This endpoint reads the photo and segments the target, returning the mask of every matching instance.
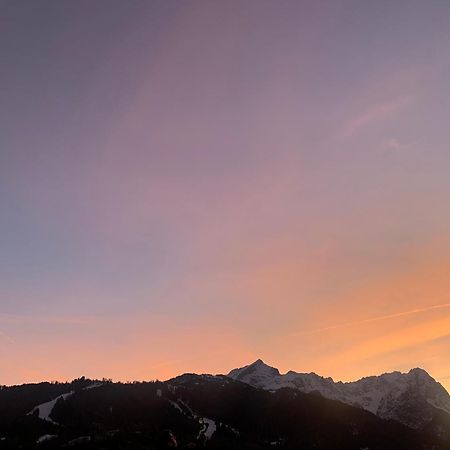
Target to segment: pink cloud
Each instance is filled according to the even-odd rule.
[[[404,143],[399,140],[395,138],[385,140],[382,144],[382,149],[388,151],[399,151],[404,150],[410,147],[411,144]]]
[[[414,99],[412,95],[408,95],[395,98],[395,99],[382,102],[372,105],[362,112],[353,117],[344,125],[339,134],[340,138],[350,138],[374,122],[379,122],[385,120],[411,104]]]

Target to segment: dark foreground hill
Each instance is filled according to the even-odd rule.
[[[257,388],[224,376],[192,375],[187,374],[165,382],[134,383],[130,384],[91,381],[82,379],[63,384],[40,384],[1,388],[0,393],[0,449],[50,449],[65,448],[88,449],[161,449],[173,448],[240,449],[278,449],[409,450],[450,450],[450,443],[425,432],[411,429],[397,422],[384,420],[367,411],[325,398],[316,393],[303,393],[291,388],[283,388],[273,392]]]

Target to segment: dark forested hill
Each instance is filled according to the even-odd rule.
[[[164,449],[168,448],[259,449],[278,448],[282,449],[409,450],[419,449],[438,450],[450,449],[450,444],[424,432],[411,429],[396,422],[383,420],[367,411],[327,399],[316,393],[305,394],[289,387],[272,392],[256,388],[224,376],[216,376],[187,374],[165,382],[133,383],[128,384],[80,379],[71,383],[59,384],[46,383],[2,388],[0,392],[0,449],[45,449],[66,448],[93,449]]]

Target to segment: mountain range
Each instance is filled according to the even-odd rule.
[[[313,374],[288,373],[283,374],[259,360],[254,363],[232,371],[227,375],[207,375],[185,374],[166,381],[116,383],[109,380],[90,380],[83,377],[66,383],[42,383],[0,388],[0,449],[147,449],[192,448],[258,450],[271,448],[307,450],[315,449],[346,450],[450,450],[450,427],[449,396],[445,389],[422,369],[414,369],[404,375],[398,372],[367,378],[351,383],[341,383]]]
[[[227,375],[235,380],[268,390],[276,390],[282,388],[293,388],[305,393],[316,392],[326,398],[340,401],[346,404],[364,409],[384,419],[392,419],[416,429],[422,429],[434,426],[436,434],[443,434],[446,430],[442,430],[438,419],[443,413],[450,414],[450,396],[440,383],[433,379],[425,370],[418,368],[411,369],[408,373],[393,372],[375,376],[366,377],[354,382],[335,382],[330,378],[325,378],[313,373],[298,373],[291,370],[285,374],[280,374],[279,370],[269,366],[259,359],[254,363],[244,367],[233,370]]]

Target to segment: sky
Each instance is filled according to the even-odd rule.
[[[339,380],[353,380],[369,375],[421,366],[450,390],[450,45],[450,3],[445,0],[301,0],[194,1],[140,0],[0,0],[0,360],[0,384],[71,379],[82,375],[126,380],[166,379],[184,372],[224,373],[260,358],[283,371],[315,372]]]

